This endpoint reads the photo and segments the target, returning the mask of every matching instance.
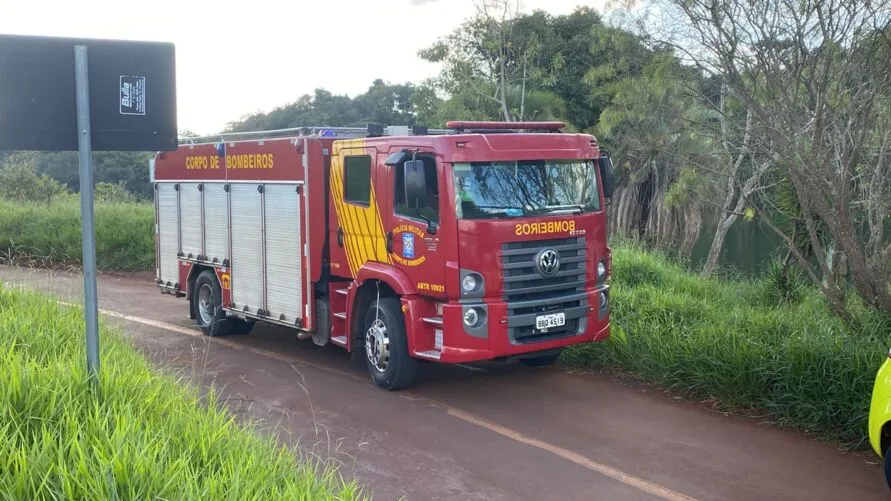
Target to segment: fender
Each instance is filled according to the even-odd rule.
[[[190,299],[191,297],[191,292],[189,289],[189,279],[191,278],[193,271],[194,263],[183,259],[179,259],[179,280],[178,287],[175,292],[179,298],[180,297],[185,296]]]
[[[231,270],[216,264],[204,263],[198,263],[180,259],[180,288],[178,292],[179,296],[184,296],[191,302],[194,291],[192,290],[193,282],[202,269],[213,269],[220,284],[222,295],[222,303],[224,308],[229,308],[231,304]],[[190,318],[194,319],[195,312],[190,307]]]
[[[360,285],[366,281],[371,280],[378,280],[387,283],[395,292],[401,296],[408,296],[416,294],[416,289],[405,272],[399,269],[383,263],[369,261],[362,265],[357,274],[356,281]]]

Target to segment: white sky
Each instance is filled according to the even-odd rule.
[[[291,102],[319,87],[351,96],[364,92],[376,77],[392,83],[417,82],[437,72],[437,67],[423,61],[415,54],[458,26],[473,11],[471,0],[322,0],[318,1],[236,0],[238,8],[220,7],[221,1],[195,0],[151,0],[143,2],[112,0],[0,0],[0,33],[13,34],[164,41],[176,43],[179,128],[209,135],[218,131],[227,123],[251,112],[264,111]],[[602,12],[603,0],[522,0],[522,10],[542,9],[555,14],[569,14],[576,5],[592,5]]]

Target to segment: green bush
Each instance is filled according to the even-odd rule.
[[[857,329],[852,329],[831,314],[819,292],[798,285],[776,284],[776,269],[766,279],[749,281],[705,280],[664,259],[638,250],[615,248],[612,289],[612,338],[605,342],[575,347],[565,352],[561,363],[577,367],[618,367],[667,388],[680,391],[693,398],[716,400],[727,409],[760,411],[779,423],[812,432],[826,439],[840,440],[855,447],[865,447],[869,402],[875,374],[887,352],[889,320],[864,308],[857,309]],[[775,303],[782,294],[784,303]]]
[[[80,264],[82,257],[82,240],[80,210],[79,202],[71,201],[54,203],[47,205],[31,203],[16,203],[0,200],[0,259],[13,262],[37,262],[42,265],[61,265]],[[94,210],[97,248],[97,266],[103,270],[134,271],[152,270],[154,266],[154,218],[152,205],[144,203],[97,203]]]
[[[231,414],[210,395],[202,395],[199,390],[156,372],[135,350],[116,335],[102,334],[101,370],[98,385],[91,385],[86,377],[82,340],[83,324],[81,310],[64,308],[40,296],[0,289],[0,412],[0,499],[246,499],[343,500],[361,496],[355,484],[345,484],[334,469],[324,469],[316,462],[298,460],[298,456],[247,425],[239,425]]]
[[[58,181],[48,176],[39,174],[31,157],[26,154],[20,153],[12,156],[7,161],[0,165],[0,197],[8,200],[28,202],[37,202],[48,204],[54,201],[63,200],[70,196],[69,190]]]
[[[128,191],[123,182],[116,183],[98,182],[94,188],[94,201],[97,203],[134,203],[138,201],[136,196]]]

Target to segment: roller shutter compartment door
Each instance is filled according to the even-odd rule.
[[[179,282],[179,264],[177,255],[180,248],[179,235],[179,215],[178,192],[174,183],[159,183],[156,192],[158,208],[158,222],[159,254],[158,259],[159,265],[159,278],[163,284],[172,286]]]
[[[303,315],[303,242],[300,222],[302,197],[297,191],[297,185],[292,184],[265,185],[266,251],[267,309],[272,319],[292,324],[296,323]]]
[[[208,261],[221,263],[230,257],[228,249],[229,241],[228,200],[228,194],[223,183],[215,184],[209,183],[204,185],[204,223],[206,255]]]
[[[262,206],[261,199],[262,194],[258,190],[258,184],[234,183],[230,185],[232,237],[231,262],[231,278],[232,298],[236,310],[243,311],[247,307],[247,312],[254,314],[263,306]]]
[[[181,251],[184,257],[196,258],[202,254],[202,236],[203,230],[201,222],[202,211],[201,204],[201,191],[198,190],[199,183],[180,183],[181,236],[182,240]]]

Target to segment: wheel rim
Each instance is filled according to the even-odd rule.
[[[205,284],[199,289],[198,296],[198,314],[203,325],[210,325],[214,319],[214,312],[215,308],[213,302],[213,291],[210,285]]]
[[[376,370],[383,372],[387,369],[390,357],[390,342],[386,326],[382,320],[378,318],[373,323],[366,332],[366,338],[365,342],[368,361],[374,366]]]

